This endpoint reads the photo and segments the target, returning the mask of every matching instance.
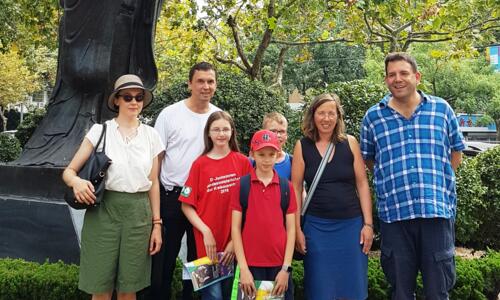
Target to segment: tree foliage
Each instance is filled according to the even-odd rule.
[[[333,29],[336,25],[329,12],[325,12],[324,1],[312,0],[307,2],[295,0],[278,1],[274,0],[264,1],[243,1],[211,1],[205,9],[207,17],[204,23],[206,30],[217,43],[221,43],[222,40],[231,43],[231,48],[225,52],[219,48],[214,57],[220,62],[235,66],[246,74],[250,79],[261,79],[264,55],[271,43],[282,45],[281,52],[283,56],[290,45],[299,45],[320,39],[329,37],[329,31],[324,31],[320,28],[329,28]]]
[[[6,123],[7,121],[4,116],[4,112],[8,104],[12,104],[25,101],[28,95],[38,89],[36,77],[27,67],[25,62],[14,49],[12,49],[5,53],[0,53],[0,64],[3,68],[3,73],[0,77],[0,116],[4,121],[4,127],[6,127]]]
[[[452,49],[472,49],[476,44],[486,45],[494,40],[495,34],[500,28],[500,7],[497,0],[452,0],[448,1],[384,0],[330,1],[332,10],[343,11],[345,27],[340,36],[358,43],[369,45],[378,45],[384,48],[384,52],[405,51],[409,50],[412,44],[421,43],[431,43],[449,41]]]
[[[163,8],[156,28],[155,41],[155,56],[159,74],[158,87],[161,91],[166,88],[175,81],[182,80],[187,80],[187,75],[190,67],[196,63],[202,61],[214,61],[211,54],[216,46],[213,40],[209,38],[207,32],[198,24],[197,15],[198,9],[194,1],[186,0],[174,0],[170,1],[164,1]]]
[[[2,0],[2,4],[0,7],[0,24],[3,24],[0,28],[0,51],[4,52],[9,50],[12,44],[16,44],[22,51],[25,46],[39,46],[44,45],[53,50],[57,44],[57,28],[59,13],[59,0],[34,1],[26,0]]]
[[[305,94],[308,88],[324,88],[336,82],[345,82],[363,78],[365,74],[362,66],[364,59],[364,48],[357,46],[349,46],[342,44],[320,44],[295,47],[289,50],[288,55],[289,58],[285,60],[283,72],[283,86],[289,91],[298,88],[301,94]],[[276,65],[275,61],[272,65]]]

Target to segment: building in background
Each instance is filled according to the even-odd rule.
[[[497,129],[495,123],[488,124],[487,126],[479,126],[478,122],[483,115],[481,114],[470,114],[458,113],[457,117],[459,124],[459,129],[462,133],[467,141],[495,141]]]

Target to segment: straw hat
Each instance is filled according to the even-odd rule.
[[[114,100],[118,92],[125,89],[131,89],[133,88],[142,89],[144,92],[143,108],[145,108],[152,102],[153,96],[150,90],[144,87],[141,79],[137,75],[131,74],[123,75],[117,79],[114,86],[114,90],[111,94],[108,99],[108,108],[113,111],[117,112],[117,109],[114,103]]]

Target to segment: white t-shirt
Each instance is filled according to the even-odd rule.
[[[155,128],[158,132],[165,146],[165,155],[161,165],[160,180],[163,185],[167,188],[170,186],[183,186],[188,176],[191,165],[196,158],[202,153],[204,148],[203,131],[210,113],[221,110],[213,104],[209,104],[209,111],[203,114],[195,113],[186,106],[186,99],[166,107],[159,115],[155,124]]]
[[[107,173],[105,184],[105,189],[114,191],[132,193],[149,191],[153,183],[149,179],[153,163],[153,159],[164,150],[164,146],[158,134],[152,127],[142,124],[139,125],[137,135],[131,139],[129,143],[125,143],[118,129],[118,123],[113,119],[105,122],[107,123],[105,153],[112,161]],[[94,124],[85,137],[95,146],[101,134],[103,126],[100,124]],[[103,140],[99,146],[98,150],[101,151],[103,144]]]

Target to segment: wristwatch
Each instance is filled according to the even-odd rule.
[[[288,272],[286,273],[291,273],[292,271],[292,266],[288,265],[283,265],[281,269],[283,271]]]

